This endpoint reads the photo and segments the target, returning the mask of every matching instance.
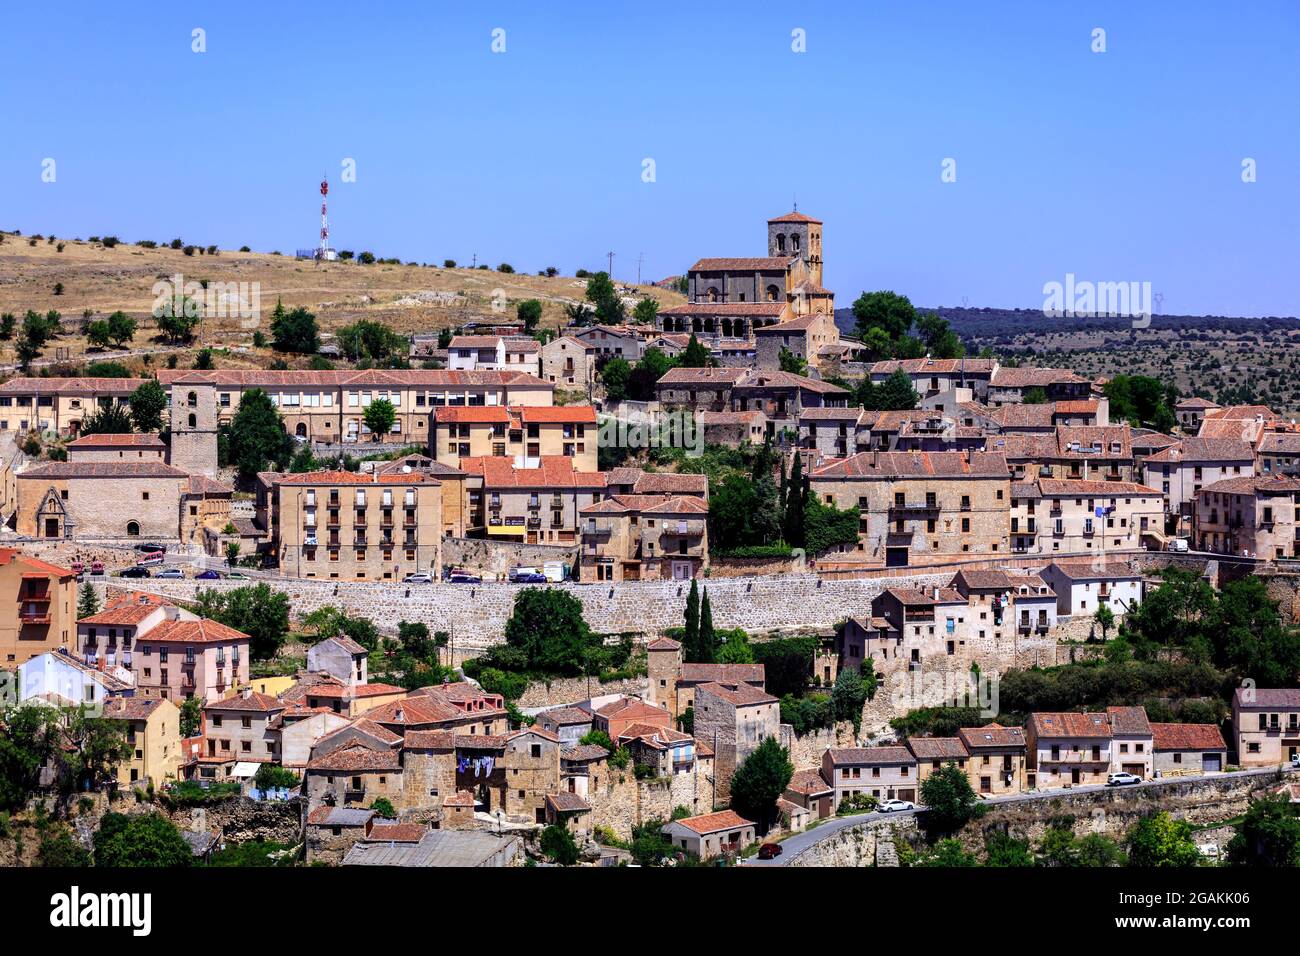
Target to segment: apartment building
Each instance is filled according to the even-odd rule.
[[[708,566],[707,504],[702,498],[683,495],[616,495],[581,508],[579,512],[581,539],[579,571],[581,581],[686,580],[702,575]]]
[[[222,697],[231,688],[248,684],[250,636],[216,622],[200,617],[152,595],[131,591],[108,603],[99,613],[77,621],[77,655],[92,666],[121,667],[130,673],[138,692],[176,700],[197,696],[208,701]]]
[[[274,725],[275,720],[285,709],[285,704],[273,697],[246,689],[233,696],[207,702],[204,707],[204,739],[199,763],[209,767],[220,766],[229,774],[237,762],[280,762],[279,732]]]
[[[860,508],[858,554],[865,558],[889,567],[933,563],[956,556],[1007,554],[1009,550],[1010,476],[1005,456],[992,452],[863,452],[810,471],[809,486],[821,501],[841,509]]]
[[[104,706],[103,716],[107,719],[122,721],[126,726],[126,742],[131,755],[117,767],[117,782],[122,788],[149,785],[157,787],[166,781],[179,779],[183,756],[179,708],[171,701],[163,698],[129,697],[111,697]]]
[[[284,419],[286,430],[295,437],[329,443],[385,440],[413,444],[427,441],[433,409],[445,406],[551,405],[555,385],[523,371],[389,370],[274,371],[275,370],[159,370],[158,379],[169,390],[181,380],[209,382],[215,389],[219,423],[229,423],[237,411],[243,394],[255,388],[265,391]],[[382,399],[391,402],[397,414],[390,436],[370,436],[362,420],[370,403]]]
[[[579,513],[584,506],[601,500],[605,490],[605,474],[598,471],[579,471],[573,457],[541,456],[536,467],[519,468],[507,457],[462,457],[459,467],[467,473],[468,527],[485,536],[535,544],[571,544],[577,541]]]
[[[1300,753],[1300,689],[1269,689],[1239,686],[1234,693],[1232,715],[1234,741],[1237,753],[1236,762],[1242,768],[1289,765]]]
[[[50,651],[75,649],[77,587],[75,572],[30,556],[12,548],[0,548],[0,605],[11,609],[0,617],[0,670],[12,671],[31,658]]]
[[[1177,516],[1181,528],[1190,528],[1193,521],[1193,507],[1202,488],[1226,479],[1254,476],[1257,472],[1254,450],[1250,443],[1234,438],[1212,438],[1189,437],[1149,456],[1141,462],[1139,479],[1148,486],[1158,488],[1164,496],[1167,514]]]
[[[847,797],[862,795],[871,796],[879,800],[894,799],[916,802],[919,785],[916,759],[906,747],[899,746],[830,748],[822,754],[822,776],[834,789],[834,806],[836,810]]]
[[[572,457],[576,470],[596,472],[598,465],[598,430],[595,409],[588,405],[574,406],[520,406],[444,407],[434,411],[429,441],[430,449],[439,463],[459,469],[462,459],[478,457],[506,458],[519,468],[538,468],[542,457]]]
[[[1018,792],[1024,789],[1027,758],[1027,743],[1024,729],[1019,727],[1005,727],[995,722],[984,726],[958,729],[958,736],[970,757],[967,766],[968,778],[973,788],[980,794],[999,795]]]
[[[1111,771],[1113,747],[1113,734],[1107,713],[1032,713],[1026,729],[1028,764],[1026,771],[1026,783],[1029,788],[1045,789],[1086,784],[1105,784]]]
[[[273,483],[275,499],[274,546],[282,572],[296,576],[358,581],[398,580],[411,573],[441,574],[441,540],[444,530],[443,514],[443,483],[421,472],[375,473],[321,471],[277,476]]]
[[[1010,515],[1011,547],[1016,554],[1076,554],[1113,549],[1136,550],[1164,542],[1164,497],[1157,489],[1127,481],[1039,478],[1034,480],[1013,482]]]
[[[1242,555],[1277,560],[1300,557],[1300,478],[1271,477],[1246,477],[1221,480],[1200,488],[1194,510],[1195,546],[1200,550],[1233,555]]]
[[[1268,430],[1261,435],[1256,446],[1259,473],[1266,476],[1300,477],[1300,431],[1293,426],[1283,430]]]
[[[129,378],[49,377],[18,376],[0,384],[0,431],[26,432],[30,431],[55,432],[61,435],[77,435],[84,419],[106,405],[129,405],[129,397],[146,379]]]

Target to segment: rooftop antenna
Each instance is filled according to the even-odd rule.
[[[607,273],[611,279],[613,278],[612,261],[615,255],[613,251],[607,252],[608,264],[608,268]]]
[[[336,257],[334,250],[330,247],[329,238],[329,224],[327,210],[327,199],[329,188],[326,173],[320,184],[320,192],[322,197],[321,206],[321,216],[320,239],[315,258],[319,261],[333,261]]]

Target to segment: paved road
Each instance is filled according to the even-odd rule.
[[[743,866],[785,866],[798,854],[830,838],[845,828],[884,820],[911,817],[921,810],[891,813],[868,813],[832,818],[814,828],[781,841],[782,854],[771,861],[752,857],[744,861]],[[1032,802],[1112,789],[1104,785],[1086,785],[1063,789],[1056,789],[992,797],[981,802],[992,805]],[[1123,789],[1157,788],[1175,784],[1222,778],[1225,774],[1189,775],[1148,780]],[[1279,768],[1271,767],[1237,772],[1231,776],[1256,776],[1276,773]]]

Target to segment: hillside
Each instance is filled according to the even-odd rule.
[[[279,296],[287,307],[304,306],[316,314],[324,334],[362,318],[381,321],[402,333],[435,331],[472,320],[513,317],[517,301],[533,298],[543,302],[543,328],[563,323],[565,305],[582,301],[586,280],[563,276],[549,277],[464,268],[343,262],[321,263],[280,255],[219,250],[214,256],[164,248],[150,249],[124,243],[111,248],[85,241],[39,239],[33,247],[29,237],[5,233],[0,242],[0,312],[13,312],[20,322],[27,309],[60,311],[66,332],[48,348],[40,366],[58,360],[76,363],[122,354],[89,351],[81,333],[86,309],[97,319],[119,309],[135,317],[140,327],[127,355],[128,364],[142,361],[144,352],[192,351],[201,345],[221,349],[243,349],[236,355],[218,355],[218,364],[267,364],[277,356],[267,350],[252,350],[252,335],[259,328],[269,337],[269,316]],[[257,283],[260,287],[262,322],[256,328],[234,316],[204,318],[199,341],[188,349],[171,350],[151,342],[158,330],[151,316],[154,284],[180,273],[186,282],[206,280],[210,283]],[[664,306],[683,302],[682,296],[655,286],[620,286],[630,301],[648,295]],[[0,342],[0,367],[14,363],[13,342]],[[54,294],[55,283],[63,283],[62,295]]]

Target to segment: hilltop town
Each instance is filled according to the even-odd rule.
[[[770,219],[747,256],[698,258],[682,277],[624,286],[605,274],[520,276],[511,269],[312,259],[4,234],[0,255],[26,277],[0,286],[0,338],[13,360],[0,389],[0,583],[0,707],[0,865],[110,864],[145,842],[163,866],[232,861],[290,866],[755,865],[1185,865],[1264,862],[1251,835],[1300,795],[1300,428],[1267,404],[1222,404],[1146,374],[1085,375],[969,344],[950,323],[891,290],[861,293],[846,331],[823,275],[823,221],[796,209]],[[129,302],[86,265],[109,255],[131,274]],[[325,308],[308,291],[325,282],[348,292]],[[1104,828],[1088,830],[1089,807],[1110,808]]]

